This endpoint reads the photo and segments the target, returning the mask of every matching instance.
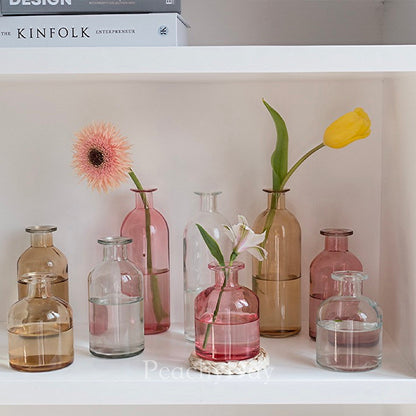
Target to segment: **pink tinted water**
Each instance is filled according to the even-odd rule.
[[[207,313],[195,321],[195,350],[198,356],[213,361],[222,361],[245,360],[256,356],[260,352],[259,327],[259,320],[257,314],[241,314],[241,313],[218,315],[215,323],[211,325],[208,340],[205,347],[203,345],[208,325],[212,322],[212,314]]]
[[[144,326],[146,335],[160,333],[169,329],[170,325],[170,289],[169,266],[169,233],[168,226],[162,214],[153,208],[153,198],[152,191],[144,191],[149,208],[151,238],[151,260],[152,268],[148,269],[148,257],[146,229],[146,213],[140,191],[132,190],[135,194],[136,202],[136,207],[126,217],[123,222],[121,229],[121,236],[132,238],[133,242],[128,246],[128,258],[135,263],[138,268],[142,271],[144,278]]]
[[[325,236],[325,249],[319,254],[315,258],[312,262],[310,268],[310,289],[309,312],[309,334],[311,338],[316,339],[316,317],[318,309],[323,300],[338,294],[338,283],[331,278],[331,274],[335,271],[349,270],[362,271],[363,267],[360,261],[355,255],[348,251],[348,237],[344,236]]]

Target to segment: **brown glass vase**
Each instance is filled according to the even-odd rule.
[[[53,232],[57,231],[57,226],[45,225],[28,226],[25,231],[30,234],[31,246],[19,257],[17,265],[18,291],[18,300],[25,298],[28,294],[28,286],[27,279],[22,277],[29,273],[36,273],[40,272],[54,275],[54,279],[49,279],[51,286],[51,294],[69,303],[68,286],[68,263],[64,254],[57,248],[53,245]]]
[[[257,233],[267,231],[264,246],[268,253],[267,259],[261,262],[253,257],[253,290],[259,298],[260,322],[260,332],[262,336],[278,338],[287,337],[299,333],[301,325],[301,231],[299,223],[296,218],[285,206],[285,195],[288,190],[278,191],[264,190],[268,196],[268,207],[256,218],[253,229]]]

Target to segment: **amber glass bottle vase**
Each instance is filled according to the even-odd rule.
[[[31,242],[31,246],[19,257],[17,265],[18,291],[18,298],[23,299],[28,293],[27,279],[23,278],[24,274],[40,272],[55,276],[53,281],[50,280],[51,286],[51,293],[55,296],[69,302],[68,289],[68,263],[64,254],[53,245],[53,232],[57,231],[57,226],[47,225],[28,226],[25,231],[30,234]]]
[[[68,366],[72,363],[74,357],[72,311],[68,303],[52,295],[51,288],[57,276],[42,273],[29,273],[22,277],[28,289],[28,295],[10,307],[8,318],[9,363],[12,368],[22,371],[31,372],[39,372],[55,370]]]
[[[260,312],[260,335],[268,337],[281,338],[297,334],[301,328],[301,231],[299,223],[296,218],[285,206],[285,199],[287,190],[279,191],[264,190],[268,196],[268,207],[257,217],[253,228],[256,233],[262,233],[265,229],[267,233],[263,247],[268,251],[268,258],[261,263],[254,257],[252,266],[253,278],[253,290],[259,298]]]

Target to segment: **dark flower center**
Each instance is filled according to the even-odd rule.
[[[97,149],[93,148],[89,150],[88,158],[90,162],[93,166],[98,167],[102,165],[104,161],[104,156],[103,152]]]

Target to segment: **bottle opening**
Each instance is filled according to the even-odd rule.
[[[245,268],[245,264],[242,262],[235,261],[230,267],[228,263],[225,264],[225,267],[224,267],[220,265],[216,262],[213,262],[209,263],[208,267],[210,270],[217,271],[222,271],[226,269],[233,270],[241,270]]]
[[[368,275],[362,272],[356,271],[339,271],[331,274],[332,279],[338,281],[342,282],[343,281],[349,281],[354,280],[363,281],[367,279],[368,279]]]
[[[129,238],[117,236],[115,237],[107,237],[101,238],[97,240],[98,243],[104,245],[124,245],[132,243],[133,239]]]
[[[30,273],[23,274],[19,280],[19,283],[22,283],[27,284],[31,282],[37,282],[39,283],[43,281],[51,283],[51,284],[56,281],[62,279],[61,276],[52,273],[44,272],[30,272]]]
[[[222,191],[205,192],[203,192],[195,191],[194,194],[200,196],[217,196],[222,194]]]
[[[52,232],[57,231],[57,227],[52,225],[33,225],[35,226],[30,226],[26,227],[25,231],[29,233],[48,233]]]
[[[281,190],[276,190],[265,188],[264,187],[263,191],[270,194],[275,194],[273,193],[279,194],[286,193],[290,191],[290,189],[289,188]]]
[[[332,236],[336,237],[349,236],[353,235],[353,231],[351,229],[337,228],[326,228],[321,230],[320,229],[320,234],[326,236]]]
[[[152,188],[140,190],[136,188],[133,188],[129,189],[133,192],[140,193],[150,193],[154,192],[158,190],[158,188]]]

